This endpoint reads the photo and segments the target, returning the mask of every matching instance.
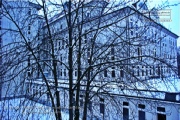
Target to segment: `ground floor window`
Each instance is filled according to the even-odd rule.
[[[158,113],[157,116],[157,120],[166,120],[166,116],[167,115],[163,114]]]
[[[139,120],[145,120],[145,112],[140,110],[139,111]]]
[[[123,120],[129,120],[129,109],[127,108],[123,108]]]

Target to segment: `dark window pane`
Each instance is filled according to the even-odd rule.
[[[139,111],[139,120],[145,120],[145,112],[143,111]]]
[[[145,105],[141,104],[140,105],[139,103],[138,108],[145,109]]]
[[[166,120],[166,115],[158,113],[157,116],[158,119],[156,120]]]
[[[113,69],[112,73],[112,77],[115,77],[115,71]]]
[[[161,112],[165,112],[165,108],[163,107],[157,107],[157,111]]]
[[[107,77],[107,70],[104,70],[104,77]]]
[[[127,108],[123,108],[123,120],[129,120],[129,109]]]

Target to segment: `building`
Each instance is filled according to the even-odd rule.
[[[155,22],[151,17],[142,13],[137,7],[128,6],[115,10],[109,7],[107,1],[98,1],[93,0],[79,7],[78,12],[75,6],[72,5],[72,23],[71,30],[69,32],[67,19],[65,15],[68,11],[68,7],[69,3],[64,4],[65,11],[61,12],[48,20],[48,25],[45,21],[38,35],[37,44],[34,46],[39,46],[37,52],[38,58],[41,68],[34,65],[33,55],[31,53],[27,58],[26,65],[30,69],[26,70],[26,89],[29,94],[25,96],[28,98],[46,105],[51,105],[50,100],[50,96],[44,79],[46,79],[53,95],[57,90],[60,94],[61,105],[67,110],[69,102],[67,101],[69,98],[68,93],[69,64],[70,48],[72,48],[73,80],[72,82],[74,87],[79,79],[80,83],[79,102],[79,107],[83,108],[87,89],[87,84],[90,84],[90,90],[89,95],[91,99],[88,98],[88,118],[97,119],[121,119],[126,120],[130,119],[149,120],[163,120],[180,119],[179,113],[180,105],[180,101],[179,97],[180,93],[178,79],[176,78],[177,56],[177,52],[176,41],[178,36],[173,33],[160,24]],[[74,105],[76,101],[77,91],[74,91],[73,95]],[[142,5],[143,10],[147,10],[147,7],[143,4],[139,4],[140,9]],[[55,88],[55,79],[57,79],[59,86]],[[27,36],[29,35],[29,23],[26,32],[28,31]],[[69,38],[69,33],[72,33],[72,39]],[[82,118],[82,111],[80,111],[80,115]],[[34,42],[28,41],[32,44]]]
[[[26,54],[21,52],[27,49],[24,45],[29,43],[36,39],[36,34],[39,28],[37,26],[39,21],[38,18],[38,10],[40,10],[40,6],[37,5],[31,2],[25,1],[3,0],[2,2],[1,0],[0,17],[0,41],[1,57],[0,62],[1,70],[1,80],[0,78],[1,84],[1,88],[0,94],[2,98],[7,97],[12,97],[22,95],[24,96],[22,82],[25,81],[21,79],[24,77],[25,79],[27,75],[23,73],[19,74],[20,71],[25,71],[26,74],[27,70],[23,69],[28,65],[27,59],[28,50]],[[37,18],[36,20],[34,19]]]

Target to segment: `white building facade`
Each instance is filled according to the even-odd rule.
[[[6,1],[2,0],[4,1],[1,1],[1,14],[0,18],[1,22],[1,34],[0,32],[1,46],[1,96],[2,98],[23,95],[24,88],[22,84],[24,80],[22,80],[27,78],[27,71],[28,71],[26,67],[28,66],[28,53],[29,55],[26,45],[28,44],[30,45],[36,38],[37,40],[38,23],[38,11],[41,7],[31,2],[25,1],[13,1],[15,0]],[[22,74],[18,74],[21,72],[22,70]],[[25,52],[23,54],[23,51],[27,51]]]
[[[73,85],[76,85],[77,79],[81,78],[80,99],[79,107],[83,109],[87,80],[92,80],[90,83],[91,89],[90,96],[95,96],[89,99],[88,114],[88,118],[120,120],[165,120],[180,119],[180,101],[179,96],[180,89],[178,88],[179,84],[176,78],[177,56],[177,40],[178,36],[173,33],[158,23],[157,23],[134,8],[128,6],[114,11],[110,10],[108,11],[107,2],[103,1],[91,1],[83,6],[78,13],[72,15],[72,20],[74,20],[74,24],[72,34],[72,46],[69,45],[68,23],[63,11],[49,20],[49,26],[44,24],[40,33],[41,46],[43,51],[39,51],[40,59],[43,67],[45,77],[48,79],[52,90],[55,94],[53,81],[54,79],[54,74],[51,68],[52,62],[51,56],[54,51],[57,62],[57,74],[59,85],[58,89],[61,95],[61,104],[64,109],[68,108],[68,77],[68,51],[70,47],[73,47]],[[26,81],[28,94],[28,98],[47,105],[51,105],[49,93],[47,93],[47,89],[41,75],[37,75],[38,79],[34,80],[33,75],[29,75]],[[90,71],[88,76],[89,66],[94,66]],[[80,66],[77,65],[79,56],[81,62],[79,62]],[[74,103],[75,101],[76,94],[74,91]],[[53,39],[49,40],[49,35],[51,35]],[[49,43],[53,41],[53,45]],[[80,116],[82,117],[82,110]]]

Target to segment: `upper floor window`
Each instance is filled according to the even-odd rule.
[[[104,77],[107,77],[107,70],[104,70]]]

